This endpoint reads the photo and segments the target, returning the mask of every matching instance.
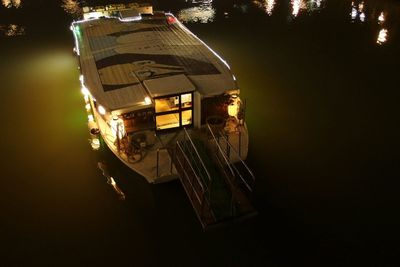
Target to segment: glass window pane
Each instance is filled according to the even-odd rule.
[[[185,108],[193,106],[192,105],[192,94],[190,93],[186,94],[182,94],[181,97],[181,108]]]
[[[182,125],[188,125],[192,124],[192,110],[184,110],[186,111],[182,111]]]
[[[155,99],[155,109],[156,113],[161,112],[177,110],[179,109],[179,96],[175,96],[171,97],[158,99]]]
[[[156,124],[157,130],[167,129],[172,128],[179,127],[179,114],[178,112],[176,113],[161,115],[157,115],[156,118]]]

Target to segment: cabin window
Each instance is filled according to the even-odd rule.
[[[165,97],[155,99],[155,105],[156,117],[155,115],[156,129],[158,130],[162,130],[181,127],[184,126],[192,125],[193,121],[193,105],[192,101],[193,95],[192,93],[183,93],[185,94],[176,95]]]
[[[179,108],[179,96],[172,96],[174,97],[169,97],[165,98],[155,99],[155,107],[156,113],[172,111],[180,109]]]

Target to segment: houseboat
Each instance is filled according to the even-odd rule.
[[[92,136],[92,146],[98,147],[100,143],[97,134],[117,157],[130,168],[141,175],[150,183],[166,182],[179,177],[203,226],[233,217],[254,212],[248,200],[248,194],[253,190],[254,176],[243,160],[248,156],[248,132],[245,121],[245,103],[240,99],[238,86],[228,64],[214,51],[190,31],[172,14],[153,10],[151,5],[133,3],[91,7],[84,7],[82,20],[74,21],[71,26],[75,41],[75,51],[79,60],[81,90],[84,96],[88,113],[89,128]]]

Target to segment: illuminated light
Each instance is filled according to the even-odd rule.
[[[383,23],[385,20],[384,14],[382,11],[378,18],[378,21],[381,23]]]
[[[365,20],[365,15],[366,14],[362,13],[358,16],[360,17],[360,21],[364,22]]]
[[[104,107],[100,105],[98,107],[98,111],[101,115],[105,115],[106,113],[106,111]]]
[[[89,101],[89,95],[84,95],[85,104],[86,103],[90,102]]]
[[[97,150],[100,149],[100,140],[97,138],[93,138],[91,141],[91,146],[93,150]]]
[[[118,19],[122,22],[129,22],[140,21],[142,18],[140,15],[139,16],[131,17],[124,18],[120,18]]]
[[[152,102],[150,98],[151,97],[145,97],[144,102],[146,105],[150,105]]]
[[[79,45],[78,36],[77,36],[79,33],[79,29],[77,32],[76,29],[78,29],[78,26],[75,26],[76,22],[75,22],[71,24],[71,27],[70,27],[73,32],[73,34],[75,42],[75,46],[77,50],[77,55],[79,56],[80,54]]]
[[[173,24],[177,22],[175,21],[177,21],[175,17],[169,16],[167,16],[167,20],[168,24]]]
[[[92,114],[89,114],[88,116],[88,120],[89,122],[93,122],[94,120],[94,118]]]
[[[377,42],[380,45],[386,42],[387,40],[388,30],[386,29],[381,29],[378,35]]]
[[[83,16],[84,20],[91,20],[98,19],[105,16],[104,12],[100,11],[93,11],[95,12],[84,13]]]
[[[91,106],[88,102],[85,106],[86,110],[89,111],[90,111],[91,107]]]
[[[217,58],[223,62],[223,63],[229,70],[231,69],[228,63],[219,55],[205,43],[198,37],[188,29],[178,20],[177,21],[177,22],[182,29],[186,32],[192,36],[197,40],[211,51]],[[173,15],[169,13],[167,13],[165,14],[171,15]]]
[[[236,79],[235,75],[232,75],[233,80],[236,81]]]
[[[89,90],[84,86],[82,86],[81,91],[81,93],[85,96],[89,96],[90,94]]]
[[[233,104],[228,105],[228,112],[229,116],[236,117],[238,113],[238,107],[236,103],[231,103]]]

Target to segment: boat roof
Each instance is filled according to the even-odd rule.
[[[96,100],[110,111],[129,108],[137,109],[146,107],[144,99],[148,97],[155,97],[196,90],[204,97],[218,95],[237,88],[236,82],[226,62],[170,14],[158,13],[151,15],[133,15],[126,12],[119,17],[103,18],[74,22],[73,28],[80,61],[81,71],[84,78],[84,84]]]

